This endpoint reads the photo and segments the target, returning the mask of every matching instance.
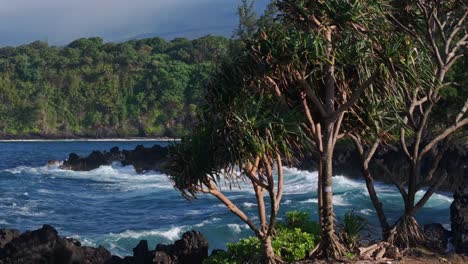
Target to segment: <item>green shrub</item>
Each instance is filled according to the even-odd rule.
[[[355,246],[359,239],[360,239],[362,232],[366,230],[368,225],[367,221],[364,217],[359,215],[354,212],[356,211],[352,211],[350,212],[346,212],[344,216],[344,218],[342,222],[343,233],[347,241],[351,247]]]
[[[250,237],[246,239],[242,239],[236,243],[227,243],[227,251],[223,252],[220,252],[204,261],[205,264],[241,264],[251,262],[253,259],[261,257],[261,251],[262,253],[260,242],[257,237]]]
[[[308,255],[309,251],[315,247],[315,242],[316,238],[311,234],[304,232],[299,228],[295,228],[291,229],[287,228],[279,228],[277,232],[273,239],[272,244],[275,254],[281,257],[284,261],[291,262],[299,261],[305,259]]]
[[[320,232],[320,227],[318,223],[314,221],[311,221],[311,218],[309,213],[301,211],[291,211],[286,213],[286,219],[285,223],[278,223],[278,228],[285,227],[291,229],[298,228],[302,230],[304,232],[306,232],[312,235],[317,238],[319,238]]]
[[[277,224],[275,234],[272,238],[272,244],[275,254],[280,257],[285,261],[290,262],[294,262],[299,261],[307,257],[309,250],[313,249],[318,241],[319,237],[319,227],[317,223],[310,220],[310,215],[305,212],[294,211],[286,213],[286,221]],[[246,239],[241,239],[238,243],[227,244],[227,251],[218,253],[204,261],[205,264],[232,264],[255,263],[264,256],[260,241],[255,237],[250,237]]]

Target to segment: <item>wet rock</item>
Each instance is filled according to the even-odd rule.
[[[465,178],[465,181],[460,186],[454,194],[454,200],[450,208],[451,210],[451,215],[453,238],[453,242],[455,249],[457,253],[461,253],[468,254],[468,178]],[[468,166],[465,169],[465,175],[468,176]]]
[[[149,251],[148,246],[148,244],[146,240],[141,240],[137,246],[133,249],[133,263],[138,264],[152,264],[153,260],[154,252]]]
[[[149,148],[139,145],[133,150],[125,150],[121,151],[118,147],[114,147],[108,152],[94,151],[86,157],[81,157],[74,153],[70,153],[68,159],[64,161],[60,168],[65,169],[79,171],[87,171],[92,170],[104,165],[110,165],[115,162],[120,162],[123,166],[133,165],[135,169],[138,173],[142,173],[146,171],[155,170],[161,171],[168,160],[167,156],[168,152],[167,148],[156,145]]]
[[[15,238],[19,236],[22,233],[18,230],[14,229],[0,229],[0,248],[3,248],[4,246]]]
[[[431,224],[426,224],[424,227],[424,233],[429,240],[431,246],[436,249],[441,250],[443,251],[447,249],[448,242],[450,237],[452,236],[452,232],[449,231],[445,229],[442,225],[442,224],[437,223],[433,223]]]
[[[69,239],[59,237],[57,232],[51,225],[45,225],[41,228],[34,231],[28,231],[14,238],[4,245],[0,250],[0,264],[14,264],[44,263],[59,264],[76,263],[99,264],[103,264],[111,258],[111,253],[101,246],[97,249],[89,247],[82,247],[78,246],[76,241]]]
[[[163,245],[161,244],[157,245],[155,252],[155,262],[158,263],[168,264],[172,263],[189,264],[201,264],[208,256],[208,249],[209,245],[207,240],[200,232],[196,231],[191,231],[183,234],[182,238],[171,245]]]

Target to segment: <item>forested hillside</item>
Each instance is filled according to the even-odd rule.
[[[44,42],[35,42],[28,45],[0,48],[0,137],[54,136],[59,137],[83,136],[88,137],[166,136],[173,137],[183,135],[194,116],[197,104],[201,98],[201,91],[218,59],[227,54],[233,41],[221,37],[207,36],[196,40],[190,40],[179,38],[169,42],[159,38],[128,41],[124,43],[106,43],[100,38],[79,39],[64,47],[53,47]]]

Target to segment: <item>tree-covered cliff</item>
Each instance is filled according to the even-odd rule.
[[[64,47],[55,47],[39,41],[26,45],[15,47],[5,47],[0,49],[0,136],[5,137],[21,137],[34,135],[67,137],[74,136],[99,137],[154,136],[179,136],[184,134],[195,113],[202,89],[218,59],[226,55],[233,41],[221,37],[207,36],[202,38],[191,40],[179,38],[169,42],[159,38],[134,40],[123,43],[106,43],[100,38],[79,39]]]

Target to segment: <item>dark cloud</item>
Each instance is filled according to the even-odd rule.
[[[109,41],[119,41],[143,35],[157,35],[168,38],[172,38],[177,36],[194,37],[209,34],[218,34],[229,36],[237,22],[236,12],[239,1],[235,0],[0,0],[0,46],[22,44],[38,40],[44,40],[55,45],[62,45],[81,37],[100,36]],[[262,10],[270,0],[257,0],[257,9]]]

